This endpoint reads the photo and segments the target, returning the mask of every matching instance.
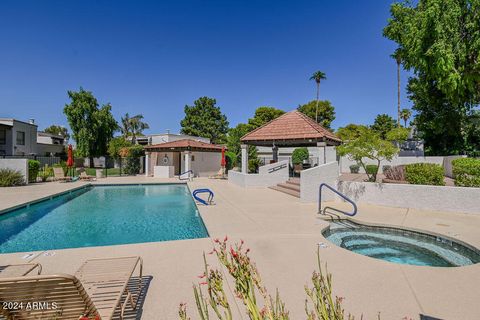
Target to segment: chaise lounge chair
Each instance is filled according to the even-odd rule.
[[[53,168],[54,176],[54,180],[57,181],[70,181],[73,179],[70,177],[66,177],[64,173],[63,168],[59,167],[55,167]]]
[[[80,169],[79,172],[80,172],[79,176],[80,180],[86,180],[91,181],[96,180],[96,177],[94,176],[88,175],[85,170],[86,169]]]
[[[217,173],[211,176],[209,176],[209,179],[225,179],[226,177],[225,173],[225,169],[223,168],[221,168]]]
[[[37,275],[40,275],[42,270],[42,266],[40,264],[36,263],[27,263],[23,264],[16,264],[0,266],[0,278],[16,277],[25,276],[34,270],[37,269]]]
[[[123,319],[127,302],[136,310],[139,296],[142,290],[142,273],[143,263],[141,257],[125,257],[121,258],[101,259],[93,259],[86,261],[74,275],[61,274],[0,278],[0,301],[14,301],[18,303],[23,303],[23,308],[1,308],[0,313],[8,319],[32,320],[37,319],[66,319],[70,320],[87,319],[112,319],[116,309],[120,306],[120,319]],[[127,286],[137,266],[139,266],[138,293],[132,294]],[[28,304],[32,305],[42,301],[42,306],[27,308]],[[123,295],[126,294],[125,301],[121,303]]]

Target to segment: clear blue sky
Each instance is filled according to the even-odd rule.
[[[308,78],[316,69],[325,72],[328,79],[321,84],[321,99],[329,99],[336,108],[337,117],[333,124],[334,128],[354,122],[369,124],[379,112],[394,116],[396,108],[396,63],[389,57],[396,44],[382,37],[382,29],[386,25],[391,1],[367,0],[355,1],[134,1],[0,1],[0,117],[12,117],[23,120],[34,117],[40,129],[52,124],[68,125],[62,111],[68,101],[67,90],[77,90],[80,86],[94,93],[100,103],[111,102],[116,119],[127,112],[144,115],[151,128],[147,133],[159,133],[169,129],[177,133],[185,104],[191,104],[200,96],[214,97],[232,125],[247,121],[257,107],[267,105],[288,111],[315,98],[315,83]],[[410,103],[402,92],[403,106],[409,107]],[[402,91],[407,79],[407,73],[402,72]]]

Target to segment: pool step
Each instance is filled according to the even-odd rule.
[[[296,178],[291,178],[284,183],[280,183],[275,186],[271,186],[270,188],[274,190],[282,192],[298,198],[300,198],[300,179]]]

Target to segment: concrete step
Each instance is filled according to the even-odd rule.
[[[291,178],[285,182],[288,184],[300,186],[300,179],[298,178]]]
[[[288,194],[295,197],[300,198],[300,193],[301,192],[279,186],[277,185],[278,186],[274,186],[268,187],[274,190]]]
[[[300,185],[298,184],[292,183],[288,183],[288,181],[285,183],[280,183],[276,185],[279,187],[280,187],[292,190],[299,192],[300,192]]]

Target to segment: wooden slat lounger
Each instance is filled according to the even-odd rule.
[[[121,304],[121,319],[123,318],[128,301],[135,310],[139,296],[142,289],[142,273],[143,263],[141,257],[126,257],[122,258],[102,259],[94,259],[86,261],[74,275],[59,274],[55,275],[44,275],[4,278],[0,278],[0,301],[23,302],[23,308],[18,310],[12,309],[1,309],[1,313],[8,319],[57,319],[78,320],[82,316],[104,320],[112,318],[117,307]],[[139,267],[138,292],[134,295],[126,288],[137,266]],[[42,310],[24,308],[30,302],[40,302],[49,307]],[[127,295],[125,301],[121,303],[121,298],[125,292]],[[57,308],[53,308],[55,302]]]
[[[28,274],[34,270],[37,269],[37,275],[40,275],[42,270],[42,266],[40,264],[36,263],[26,263],[24,264],[16,264],[0,266],[0,278],[13,277],[24,276]]]

